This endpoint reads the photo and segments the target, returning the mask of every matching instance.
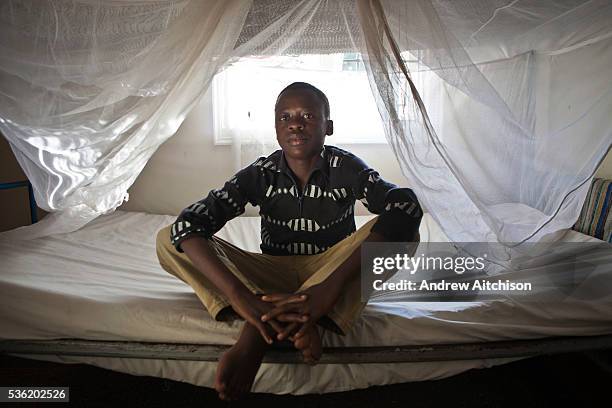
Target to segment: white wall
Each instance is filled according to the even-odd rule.
[[[234,155],[230,146],[215,146],[213,137],[212,98],[209,91],[185,120],[177,133],[159,148],[129,191],[130,200],[119,208],[128,211],[140,211],[157,214],[177,214],[185,207],[206,195],[211,189],[220,187],[235,173],[234,162]],[[379,172],[383,178],[398,185],[407,186],[398,163],[388,145],[338,145],[354,153]],[[357,207],[357,214],[367,214],[365,208]],[[247,210],[247,215],[254,215],[258,212],[252,208]],[[334,145],[333,136],[328,138],[326,143]]]

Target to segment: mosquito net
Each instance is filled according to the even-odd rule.
[[[0,128],[33,186],[38,204],[52,213],[37,224],[9,232],[11,238],[28,238],[75,230],[101,214],[111,212],[127,199],[127,191],[157,147],[172,135],[218,72],[242,57],[296,54],[358,52],[365,66],[387,139],[408,182],[452,242],[489,241],[513,246],[535,241],[573,225],[579,213],[593,175],[612,142],[612,75],[612,5],[609,1],[431,0],[370,0],[138,1],[59,0],[51,2],[11,0],[0,3]]]

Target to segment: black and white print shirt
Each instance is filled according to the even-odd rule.
[[[266,158],[262,157],[240,171],[220,189],[211,191],[208,196],[184,209],[171,227],[171,243],[182,253],[181,242],[195,234],[208,239],[225,225],[227,221],[243,213],[247,202],[260,207],[261,223],[261,249],[264,254],[277,255],[310,255],[320,253],[355,232],[354,209],[355,200],[360,200],[373,214],[380,214],[372,230],[381,234],[391,241],[412,241],[418,231],[423,212],[413,191],[408,188],[400,188],[380,178],[378,173],[353,154],[333,146],[324,146],[315,167],[301,192],[295,176],[287,164],[281,150],[276,151]]]

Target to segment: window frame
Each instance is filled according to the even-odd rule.
[[[228,122],[228,109],[230,105],[224,101],[228,93],[227,82],[228,70],[225,69],[216,74],[211,82],[212,96],[212,104],[213,126],[214,145],[232,145],[236,136],[236,130],[231,128]],[[332,136],[334,144],[343,145],[387,145],[388,142],[384,133],[384,125],[381,124],[380,134],[374,136],[361,138],[353,141],[347,140],[347,136],[338,136],[337,132]],[[353,63],[357,61],[354,57],[342,62],[346,64],[347,61]],[[344,70],[340,72],[354,73],[356,70]],[[375,114],[378,118],[378,109]]]

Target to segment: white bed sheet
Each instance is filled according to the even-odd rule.
[[[175,217],[117,211],[110,215],[101,217],[77,232],[28,241],[7,241],[0,238],[0,339],[45,339],[68,338],[228,345],[234,343],[242,322],[222,323],[211,319],[188,286],[167,273],[158,265],[155,253],[155,232],[173,221]],[[327,331],[323,339],[324,346],[372,346],[440,344],[536,338],[552,336],[612,334],[612,303],[565,302],[560,305],[498,302],[415,303],[377,303],[368,305],[352,332],[343,338]],[[339,391],[392,383],[443,378],[473,368],[488,367],[510,359],[420,363],[323,365],[313,367],[302,365],[264,364],[255,381],[254,392],[303,394]],[[36,356],[41,359],[65,362],[83,362],[131,374],[158,376],[210,387],[213,383],[215,363],[117,358]],[[220,236],[248,250],[259,251],[259,218],[241,217],[232,221],[220,232]],[[445,235],[426,213],[420,230],[422,241],[446,241]],[[581,242],[594,239],[569,230],[565,240]],[[370,217],[357,217],[358,226]]]

